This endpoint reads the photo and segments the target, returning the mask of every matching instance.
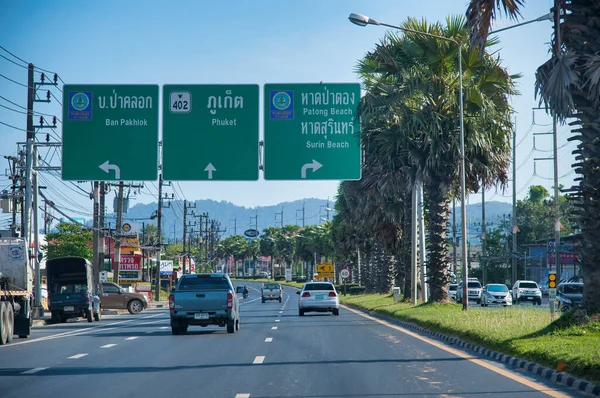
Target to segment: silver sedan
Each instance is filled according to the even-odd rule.
[[[512,298],[509,290],[506,285],[502,284],[488,284],[483,287],[481,302],[481,306],[485,307],[489,305],[502,305],[505,307],[512,306]]]

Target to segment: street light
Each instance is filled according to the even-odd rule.
[[[459,90],[460,136],[460,190],[461,212],[461,230],[462,234],[461,245],[463,269],[463,310],[468,310],[468,276],[466,234],[466,212],[465,185],[466,187],[465,166],[464,131],[463,94],[462,54],[460,43],[453,39],[425,32],[417,31],[411,29],[384,23],[361,14],[351,13],[348,18],[352,23],[359,26],[374,25],[379,25],[424,36],[431,37],[452,43],[456,45],[458,49]],[[416,290],[412,295],[416,295]]]

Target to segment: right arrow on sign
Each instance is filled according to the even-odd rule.
[[[217,170],[216,169],[212,164],[213,163],[209,163],[204,170],[208,172],[208,179],[212,179],[213,175],[212,173]]]
[[[302,166],[301,173],[301,178],[304,179],[306,178],[306,172],[309,168],[313,170],[313,172],[316,171],[322,167],[322,164],[313,159],[312,162],[313,163],[308,163]]]

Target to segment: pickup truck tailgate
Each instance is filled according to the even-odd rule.
[[[174,308],[180,311],[193,312],[204,311],[227,310],[227,295],[228,291],[222,290],[201,290],[203,291],[189,292],[176,292],[174,295]]]

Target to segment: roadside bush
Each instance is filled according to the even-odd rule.
[[[365,293],[366,287],[362,286],[354,286],[348,289],[348,294],[353,295],[357,295]]]

